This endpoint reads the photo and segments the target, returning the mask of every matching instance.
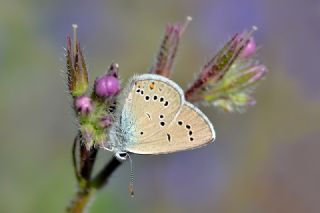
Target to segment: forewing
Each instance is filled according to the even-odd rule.
[[[172,122],[178,114],[184,102],[183,92],[182,92],[181,88],[172,81],[166,78],[152,74],[145,74],[133,78],[128,88],[128,93],[124,101],[121,116],[123,122],[120,124],[119,129],[121,129],[121,133],[120,137],[124,140],[124,147],[134,144],[142,144],[150,140],[165,128],[164,124],[168,124]]]

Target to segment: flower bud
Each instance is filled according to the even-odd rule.
[[[87,92],[88,88],[88,74],[82,50],[78,41],[77,43],[76,33],[77,25],[73,25],[74,32],[73,41],[71,41],[71,39],[68,35],[67,39],[66,58],[67,75],[67,79],[69,91],[73,97],[78,97],[83,95]]]
[[[107,75],[114,76],[116,78],[118,78],[118,73],[119,65],[116,63],[112,63],[109,68],[107,72]]]
[[[80,96],[75,99],[75,105],[76,111],[82,114],[82,115],[86,115],[90,113],[91,112],[93,108],[93,104],[91,99],[89,97],[85,96]]]
[[[253,55],[256,51],[257,49],[255,41],[253,37],[250,37],[249,41],[248,39],[248,42],[242,51],[240,55],[241,58],[248,58]]]
[[[112,97],[113,96],[117,95],[120,90],[120,83],[118,79],[116,77],[108,75],[105,75],[100,78],[96,79],[95,84],[94,90],[96,95],[102,98]]]

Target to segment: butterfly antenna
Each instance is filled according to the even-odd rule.
[[[129,188],[129,192],[132,198],[133,196],[134,198],[134,188],[133,186],[134,178],[133,165],[132,160],[129,154],[127,152],[128,157],[130,161],[130,177]]]

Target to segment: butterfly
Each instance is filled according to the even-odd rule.
[[[154,74],[141,74],[133,77],[123,91],[115,114],[115,121],[110,130],[109,139],[106,149],[115,153],[115,156],[120,160],[127,160],[128,153],[145,154],[164,154],[193,149],[206,145],[214,141],[215,137],[215,132],[213,126],[205,114],[192,104],[185,100],[183,90],[173,81],[165,77]]]

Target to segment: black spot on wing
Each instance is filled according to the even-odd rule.
[[[167,134],[167,139],[170,143],[171,139],[171,136],[168,132]]]

